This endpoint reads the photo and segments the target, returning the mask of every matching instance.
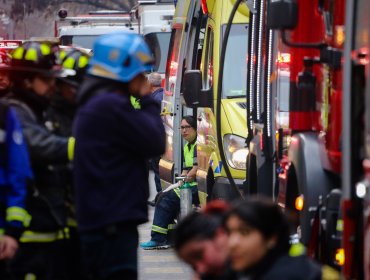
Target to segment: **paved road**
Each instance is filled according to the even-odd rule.
[[[143,250],[139,247],[139,280],[165,280],[169,279],[184,280],[190,280],[192,275],[191,270],[189,267],[180,261],[178,259],[172,249],[162,250]],[[149,217],[149,222],[140,226],[139,229],[140,238],[140,242],[144,241],[148,241],[150,238],[150,229],[152,224],[152,220],[154,212],[154,208],[150,206]],[[154,183],[152,173],[151,172],[150,178],[150,182],[151,200],[155,194],[155,190]]]

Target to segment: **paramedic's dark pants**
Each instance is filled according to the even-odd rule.
[[[173,223],[178,216],[180,212],[180,199],[174,190],[170,190],[172,191],[165,192],[160,195],[158,200],[156,204],[151,235],[151,239],[158,242],[165,242],[169,240],[167,240],[168,226]],[[198,205],[199,203],[198,189],[195,185],[192,189],[192,200],[193,204]]]

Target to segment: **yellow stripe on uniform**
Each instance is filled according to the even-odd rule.
[[[38,242],[40,243],[51,242],[64,239],[67,238],[68,240],[69,236],[69,230],[70,229],[66,228],[64,230],[60,230],[55,232],[41,232],[25,231],[22,235],[20,239],[20,242],[25,243]]]
[[[173,190],[180,199],[180,189],[178,188],[177,188],[173,189]]]
[[[344,224],[342,219],[338,219],[337,222],[336,226],[336,230],[340,232],[343,232]]]
[[[78,224],[77,223],[76,219],[74,219],[70,217],[68,217],[67,221],[67,225],[70,227],[77,227]]]
[[[67,151],[68,155],[68,160],[71,161],[74,159],[74,153],[75,143],[75,139],[74,137],[70,137],[68,141]]]
[[[155,232],[163,234],[167,234],[168,233],[168,229],[163,228],[155,225],[152,225],[152,231]]]
[[[132,105],[134,108],[134,109],[138,110],[142,108],[141,107],[140,100],[139,100],[133,96],[130,96],[130,101]]]
[[[175,229],[176,225],[177,224],[169,224],[168,226],[168,230],[172,230]]]
[[[36,280],[37,278],[35,274],[31,273],[27,273],[25,276],[24,280]]]
[[[31,217],[25,209],[19,207],[13,206],[6,209],[6,221],[10,222],[11,221],[18,221],[22,223],[25,227],[29,226],[31,219]]]

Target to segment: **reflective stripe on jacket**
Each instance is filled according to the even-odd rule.
[[[67,228],[62,229],[64,230],[60,230],[53,232],[42,232],[28,231],[28,230],[23,233],[20,239],[20,242],[25,243],[33,243],[37,242],[38,243],[53,242],[58,240],[67,239],[69,238],[69,229]]]

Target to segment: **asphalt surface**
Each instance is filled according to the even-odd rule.
[[[192,273],[191,268],[179,260],[173,250],[174,249],[158,250],[144,250],[140,248],[138,249],[139,261],[139,280],[163,280],[172,279],[181,280],[188,280],[192,279]],[[152,223],[154,212],[154,208],[149,205],[149,222],[140,226],[139,228],[140,242],[142,242],[150,240],[150,230]],[[152,172],[151,173],[149,178],[151,198],[150,199],[154,198],[156,192]]]

